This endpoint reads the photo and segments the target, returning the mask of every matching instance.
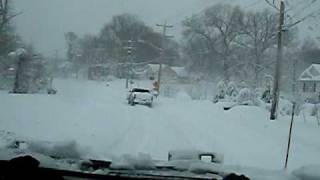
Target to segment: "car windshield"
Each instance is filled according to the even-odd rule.
[[[305,175],[319,179],[320,155],[320,0],[0,0],[0,160],[8,160],[16,156],[29,154],[38,159],[42,166],[93,172],[108,161],[110,169],[147,169],[183,171],[185,176],[200,174],[217,174],[223,178],[226,174],[235,173],[242,174],[253,179],[263,179],[273,177],[277,179],[301,178]]]

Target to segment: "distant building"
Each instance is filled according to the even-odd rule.
[[[181,81],[179,82],[187,81],[189,78],[188,72],[186,71],[184,67],[173,67],[166,65],[162,65],[161,75],[162,80],[169,81]],[[160,66],[159,64],[148,64],[147,67],[146,75],[148,79],[158,79],[158,77]]]
[[[171,68],[176,74],[176,78],[179,82],[186,83],[190,81],[190,76],[188,72],[185,68],[186,67],[171,67]]]
[[[148,64],[146,67],[146,74],[145,74],[148,79],[153,80],[158,79],[158,75],[160,67],[160,64]]]
[[[103,80],[107,78],[107,76],[111,74],[111,70],[110,65],[104,64],[100,64],[96,65],[93,65],[88,68],[88,79],[91,80],[96,80],[98,81]]]
[[[133,63],[129,64],[123,63],[119,63],[115,64],[102,64],[92,65],[88,67],[88,80],[104,80],[107,76],[112,75],[119,78],[125,78],[128,76],[131,80],[131,78],[136,79],[140,79],[157,80],[158,78],[160,66],[159,64],[153,64]],[[161,74],[161,80],[169,82],[187,82],[189,79],[189,75],[187,71],[186,71],[184,67],[173,67],[166,65],[162,65]]]
[[[303,94],[303,98],[307,101],[312,102],[319,102],[320,100],[320,64],[312,64],[305,70],[303,72],[299,77],[299,82],[300,82]]]

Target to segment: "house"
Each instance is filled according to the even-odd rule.
[[[129,78],[138,79],[146,79],[154,81],[158,79],[160,64],[154,64],[134,63],[128,64],[124,63],[120,63],[112,64],[102,64],[92,65],[88,67],[88,80],[104,80],[107,76],[112,75],[119,78],[125,78],[129,75]],[[163,64],[161,70],[161,80],[168,82],[171,81],[178,82],[176,81],[182,82],[186,82],[190,79],[188,73],[184,67],[173,67]]]
[[[106,64],[96,64],[98,65],[93,65],[88,67],[88,79],[91,80],[104,80],[107,76],[111,74],[111,69],[110,65]]]
[[[168,81],[177,80],[179,76],[178,75],[176,71],[171,67],[167,65],[162,65],[161,72],[161,80]],[[146,72],[146,74],[147,78],[151,80],[158,79],[159,72],[160,66],[159,64],[147,64],[148,68]],[[182,76],[183,74],[183,72],[176,69]]]
[[[158,64],[148,64],[146,68],[147,68],[146,73],[146,77],[151,80],[158,79],[158,74],[160,67],[160,65]]]
[[[144,79],[148,78],[147,74],[149,73],[147,72],[151,72],[149,68],[149,66],[145,65],[135,64],[137,65],[131,65],[133,66],[129,69],[131,69],[131,73],[133,74],[133,78],[136,79]]]
[[[320,64],[312,64],[305,70],[302,73],[299,77],[299,82],[300,82],[303,94],[302,94],[304,99],[308,101],[316,102],[320,101]]]
[[[173,67],[175,66],[171,67],[171,68],[176,74],[176,78],[179,82],[186,83],[190,81],[190,77],[189,74],[185,68],[186,67]]]

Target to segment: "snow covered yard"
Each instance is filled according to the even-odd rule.
[[[223,112],[223,104],[214,104],[209,101],[193,101],[181,95],[176,98],[169,98],[161,97],[155,100],[153,109],[143,106],[129,106],[125,99],[127,91],[124,87],[124,80],[111,81],[108,87],[105,83],[56,79],[54,84],[58,91],[57,95],[36,94],[32,95],[17,95],[0,92],[0,129],[13,132],[19,136],[33,140],[52,141],[59,141],[74,140],[88,152],[87,156],[108,159],[125,154],[135,155],[140,152],[148,153],[155,159],[166,160],[168,151],[175,149],[194,149],[224,153],[224,165],[237,165],[276,170],[281,170],[284,164],[290,120],[289,116],[282,116],[278,121],[272,122],[268,121],[269,113],[260,107],[251,107],[239,106]],[[315,121],[304,122],[302,117],[297,117],[294,124],[291,152],[289,162],[289,169],[293,170],[305,165],[320,164],[320,140],[320,130]],[[141,85],[151,85],[142,81]]]

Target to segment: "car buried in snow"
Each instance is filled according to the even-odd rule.
[[[151,91],[151,90],[144,88],[134,88],[130,90],[128,95],[127,98],[128,104],[132,105],[133,106],[137,104],[148,105],[146,106],[152,107],[154,95],[153,94]]]

